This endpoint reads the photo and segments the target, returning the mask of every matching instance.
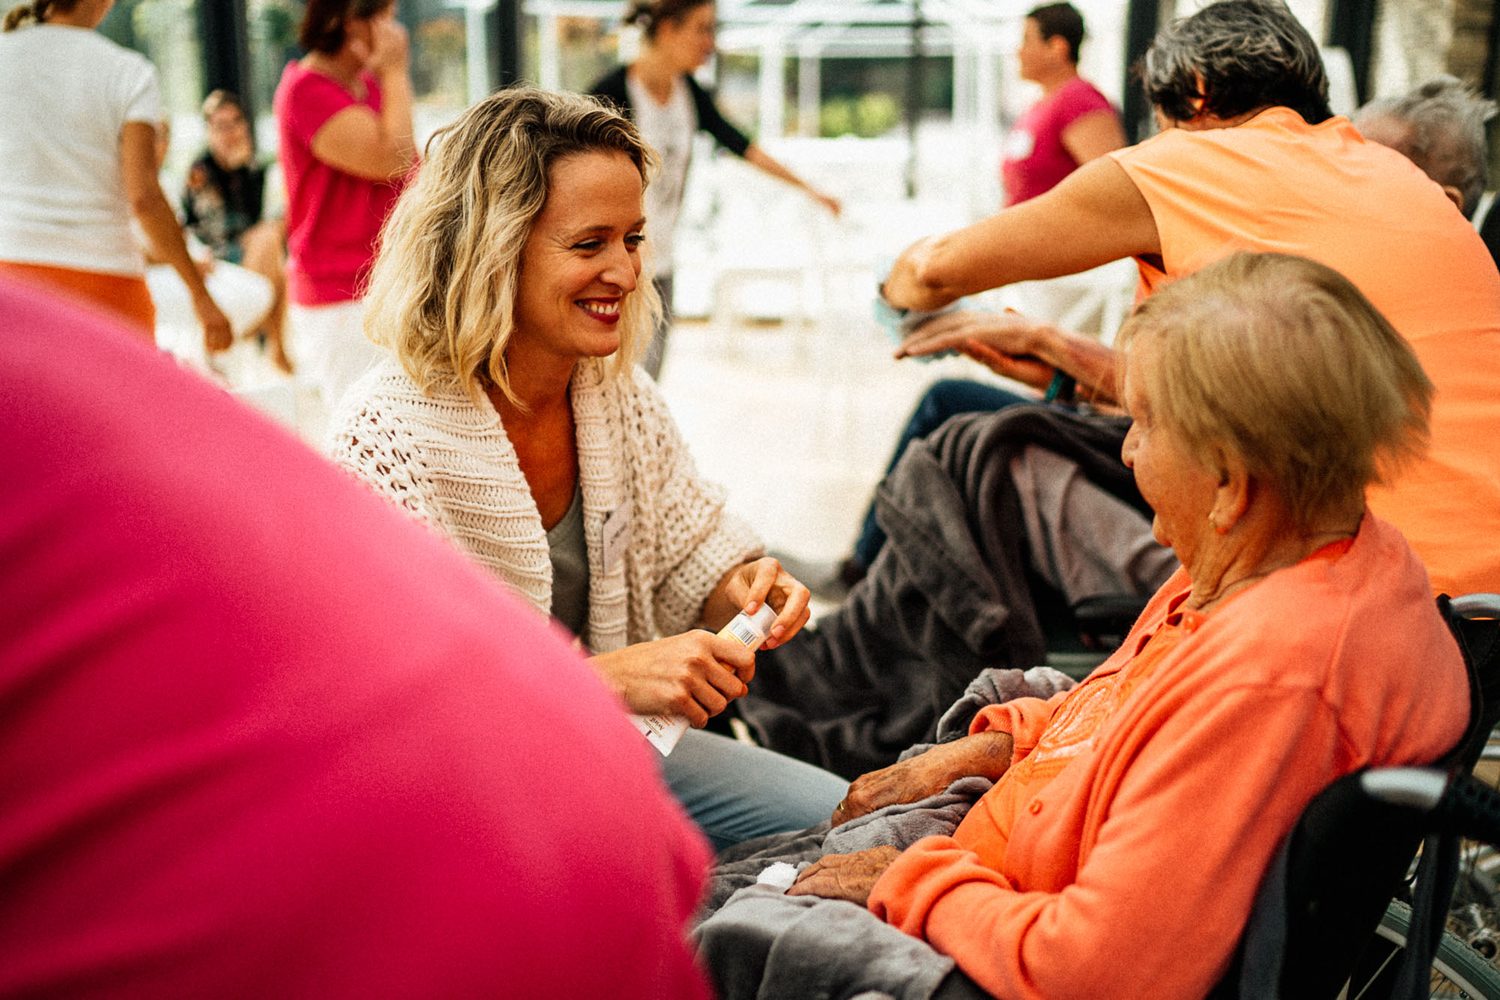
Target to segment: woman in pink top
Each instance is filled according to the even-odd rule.
[[[557,633],[467,561],[284,432],[163,356],[66,302],[0,279],[0,463],[14,473],[0,492],[0,707],[0,997],[548,998],[552,1000],[708,1000],[682,932],[700,897],[709,849],[659,781],[654,752],[627,722],[616,698]]]
[[[950,836],[926,837],[903,853],[889,846],[825,858],[808,867],[790,892],[851,900],[955,959],[961,971],[995,997],[1200,998],[1224,972],[1267,864],[1307,803],[1336,778],[1362,767],[1432,762],[1458,741],[1468,714],[1467,678],[1459,652],[1435,607],[1422,566],[1399,533],[1366,510],[1365,489],[1387,462],[1410,456],[1423,444],[1432,390],[1411,348],[1350,282],[1325,266],[1291,255],[1239,254],[1184,279],[1146,302],[1128,324],[1123,396],[1134,419],[1122,456],[1155,512],[1153,532],[1184,564],[1154,598],[1119,651],[1076,689],[1048,700],[1023,699],[983,709],[964,738],[857,780],[833,816],[839,823],[888,804],[919,800],[968,774],[996,780]]]
[[[1027,13],[1017,56],[1021,79],[1041,86],[1043,95],[1016,123],[1006,138],[1001,177],[1006,205],[1015,205],[1048,191],[1080,165],[1125,145],[1125,136],[1115,109],[1097,88],[1078,74],[1079,51],[1085,32],[1083,17],[1070,3],[1055,3],[1038,6]]]
[[[299,40],[309,55],[287,65],[273,101],[280,135],[280,155],[287,189],[288,261],[287,277],[294,361],[318,383],[329,406],[380,355],[363,335],[362,287],[382,225],[416,159],[406,30],[395,20],[395,0],[310,0],[301,25]]]

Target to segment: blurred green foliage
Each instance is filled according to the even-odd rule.
[[[888,133],[900,124],[902,116],[901,105],[890,93],[875,92],[852,97],[834,97],[822,101],[819,117],[819,135],[825,137],[851,135],[863,138],[874,138]]]

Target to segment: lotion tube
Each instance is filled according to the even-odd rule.
[[[669,755],[691,724],[682,716],[662,715],[645,716],[631,715],[631,721],[636,727],[663,756]],[[730,638],[740,642],[750,649],[758,648],[764,641],[776,617],[776,612],[767,604],[763,604],[752,616],[740,611],[717,635],[721,637]]]

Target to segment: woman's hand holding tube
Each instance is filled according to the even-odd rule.
[[[783,568],[774,557],[763,557],[742,564],[729,571],[716,586],[704,605],[703,620],[710,628],[719,629],[741,611],[752,613],[765,602],[778,612],[762,649],[774,649],[794,636],[809,620],[810,590]]]
[[[676,636],[640,643],[609,653],[597,654],[590,659],[595,669],[624,700],[632,712],[642,715],[679,715],[685,718],[698,729],[736,698],[743,696],[754,673],[754,651],[733,639],[723,638],[702,630],[694,630]]]

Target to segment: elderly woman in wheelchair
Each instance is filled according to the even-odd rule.
[[[1462,658],[1432,599],[1427,575],[1400,533],[1365,510],[1365,487],[1424,445],[1431,387],[1407,344],[1352,284],[1328,267],[1297,257],[1240,253],[1178,282],[1142,304],[1123,331],[1125,400],[1134,421],[1122,454],[1155,512],[1153,531],[1184,564],[1151,601],[1120,650],[1071,692],[986,706],[974,717],[967,736],[855,780],[831,819],[835,829],[884,806],[913,802],[979,776],[994,782],[948,835],[822,857],[802,870],[786,895],[851,901],[957,964],[936,996],[1201,998],[1225,971],[1267,864],[1305,806],[1336,778],[1362,767],[1435,761],[1460,738],[1469,712],[1468,683]],[[705,947],[706,959],[727,996],[748,978]],[[708,935],[749,891],[741,891],[699,930]]]

